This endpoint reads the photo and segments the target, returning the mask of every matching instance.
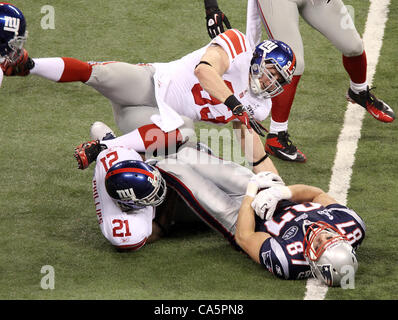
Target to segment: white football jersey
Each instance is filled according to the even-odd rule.
[[[206,46],[189,54],[178,60],[167,63],[155,63],[156,72],[154,76],[156,97],[161,115],[151,119],[166,132],[176,129],[181,123],[180,115],[184,115],[196,121],[204,121],[219,124],[224,124],[236,119],[230,110],[221,102],[204,91],[194,73],[194,69],[199,62],[210,44],[215,43],[219,45],[227,52],[230,64],[228,69],[222,77],[226,84],[234,94],[244,105],[249,106],[249,111],[257,120],[262,121],[268,116],[271,108],[271,100],[260,98],[252,94],[249,88],[249,71],[253,50],[243,33],[235,29],[229,29],[224,33],[217,36]]]
[[[155,216],[155,211],[154,207],[150,206],[137,210],[132,210],[127,212],[123,212],[106,191],[105,182],[106,173],[112,165],[125,160],[143,160],[139,154],[132,149],[121,147],[114,147],[103,151],[98,155],[92,181],[94,202],[98,221],[101,230],[106,239],[114,246],[122,249],[137,250],[143,246],[152,232],[152,221]]]

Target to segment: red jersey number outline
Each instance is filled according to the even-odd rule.
[[[114,151],[109,153],[104,157],[100,159],[100,160],[104,167],[105,171],[106,172],[107,172],[109,168],[113,165],[113,163],[119,159],[119,157],[117,153],[117,151]]]
[[[201,85],[198,83],[193,86],[191,90],[195,102],[198,106],[213,105],[211,106],[222,104],[222,102],[215,98],[210,95],[210,100],[202,96],[201,91],[205,92]],[[223,116],[221,116],[214,118],[211,117],[210,108],[208,107],[204,107],[200,109],[201,120],[216,123],[227,123],[236,117],[233,115],[227,119]],[[229,89],[233,92],[232,82],[225,80],[224,81]]]

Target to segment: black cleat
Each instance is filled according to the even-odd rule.
[[[270,154],[279,158],[286,161],[301,162],[306,162],[306,156],[299,150],[293,144],[289,138],[289,135],[287,131],[281,131],[276,134],[270,133],[268,134],[265,146],[265,150]]]
[[[353,103],[357,103],[366,109],[368,113],[370,113],[373,117],[379,121],[387,123],[394,121],[395,117],[394,112],[391,107],[381,100],[377,99],[370,91],[369,87],[367,87],[367,90],[362,91],[358,94],[354,93],[350,87],[346,96],[347,100]]]

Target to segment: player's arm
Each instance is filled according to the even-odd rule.
[[[235,132],[238,139],[240,139],[241,149],[244,150],[245,154],[247,160],[252,163],[254,173],[258,173],[264,171],[269,171],[275,173],[279,175],[277,170],[270,157],[266,153],[263,145],[259,135],[254,132],[250,132],[241,122],[233,122],[233,127]]]
[[[288,186],[292,194],[291,201],[299,203],[310,202],[318,203],[325,207],[329,205],[338,203],[338,201],[329,195],[321,189],[317,187],[306,185],[300,184],[296,184],[298,185],[294,185]]]
[[[207,49],[200,62],[195,68],[194,73],[203,89],[213,97],[225,104],[232,112],[235,117],[249,129],[254,131],[263,136],[266,129],[256,120],[246,112],[246,108],[242,104],[235,96],[230,88],[225,83],[222,76],[228,69],[230,65],[230,61],[227,53],[219,44],[211,44]]]
[[[236,228],[235,239],[238,244],[255,262],[260,263],[259,253],[262,245],[267,238],[271,237],[268,233],[262,232],[255,232],[255,215],[253,210],[251,206],[254,197],[246,195],[243,200],[239,211],[238,216]]]
[[[207,49],[204,55],[202,56],[201,61],[196,67],[194,73],[198,80],[202,88],[212,96],[222,102],[225,102],[226,99],[234,93],[227,87],[227,86],[221,76],[228,70],[230,64],[228,55],[226,51],[219,45],[215,44],[211,44]]]

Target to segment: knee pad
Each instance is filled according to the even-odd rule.
[[[342,54],[347,57],[353,57],[361,55],[363,53],[364,49],[363,41],[360,39],[356,40],[358,41],[352,41],[354,42],[347,43],[346,47],[343,51]]]

